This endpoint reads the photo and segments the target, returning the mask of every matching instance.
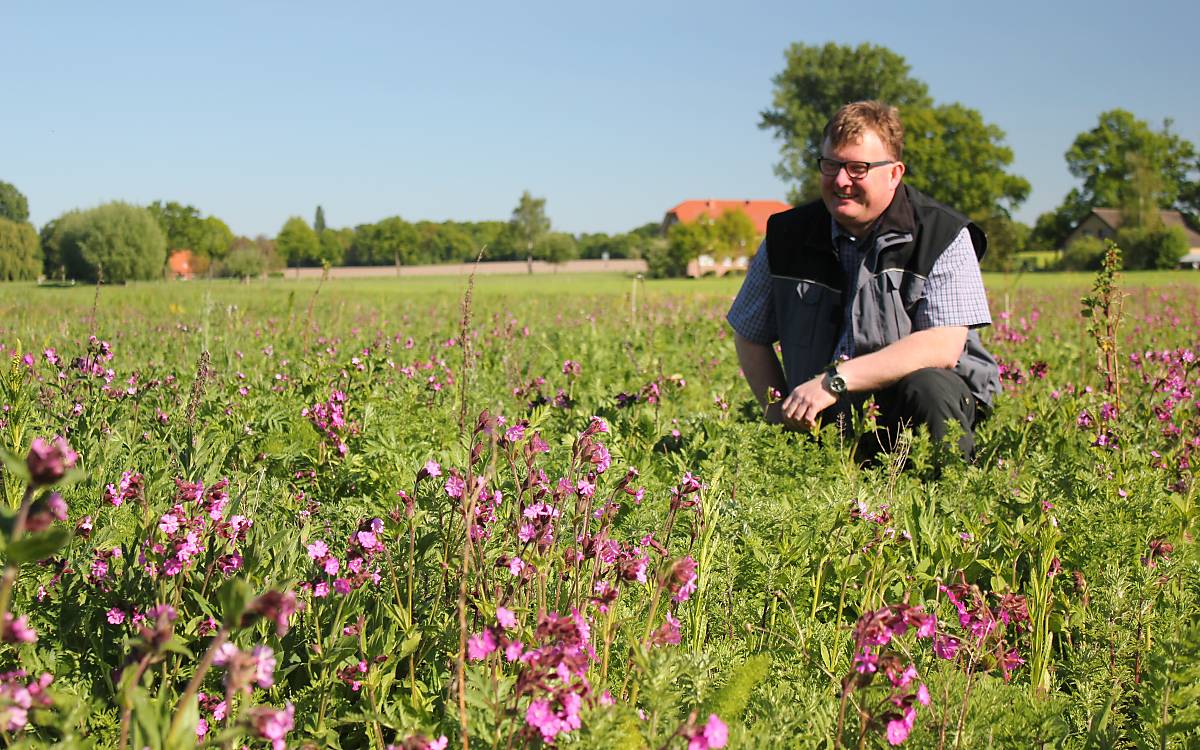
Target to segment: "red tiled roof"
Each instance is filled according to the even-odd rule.
[[[170,271],[178,276],[190,277],[192,273],[193,262],[193,255],[191,251],[187,249],[183,249],[172,252],[168,259],[168,267]]]
[[[665,224],[671,223],[671,216],[683,223],[694,221],[703,214],[715,219],[725,212],[734,209],[741,210],[749,216],[759,234],[765,234],[768,217],[791,208],[789,204],[780,201],[768,200],[689,200],[680,203],[668,211]]]

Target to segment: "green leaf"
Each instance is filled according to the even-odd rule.
[[[61,527],[55,527],[46,531],[26,536],[8,546],[8,562],[19,565],[46,559],[67,545],[73,533],[68,529]]]
[[[199,719],[198,700],[193,696],[175,710],[183,712],[181,719],[175,723],[166,738],[165,747],[169,750],[183,750],[194,748],[196,744],[196,730]]]
[[[219,591],[217,597],[221,612],[222,624],[227,630],[237,627],[241,617],[251,600],[253,593],[248,583],[244,579],[236,578],[225,583]]]
[[[5,449],[0,449],[0,461],[11,475],[23,483],[28,484],[31,478],[25,460]]]
[[[401,644],[396,658],[403,658],[414,652],[417,648],[421,640],[422,636],[420,630],[413,635],[405,639]]]

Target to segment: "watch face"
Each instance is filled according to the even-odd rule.
[[[835,371],[829,373],[829,387],[831,392],[838,395],[844,394],[847,389],[847,384],[843,377]]]

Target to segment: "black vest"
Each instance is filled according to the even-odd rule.
[[[910,334],[917,304],[922,300],[929,273],[940,256],[965,226],[969,230],[978,260],[982,258],[988,245],[983,231],[964,216],[903,184],[867,236],[858,240],[867,248],[858,271],[851,313],[852,332],[856,355],[868,354]],[[774,306],[789,389],[815,376],[830,364],[843,326],[842,296],[846,280],[832,238],[832,218],[821,199],[769,217],[766,240]],[[978,400],[988,405],[1000,390],[997,363],[983,347],[976,331],[971,330],[956,368]]]

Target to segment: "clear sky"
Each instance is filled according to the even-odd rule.
[[[660,218],[674,203],[691,198],[785,199],[787,186],[773,174],[779,144],[757,126],[790,43],[881,44],[903,55],[937,102],[961,101],[1004,130],[1016,157],[1011,169],[1031,181],[1034,191],[1016,215],[1027,223],[1056,205],[1074,184],[1062,157],[1076,135],[1095,126],[1100,112],[1121,106],[1157,126],[1169,116],[1176,132],[1200,146],[1200,2],[856,2],[724,2],[386,2],[73,2],[0,0],[0,179],[15,184],[29,199],[33,223],[115,199],[144,204],[159,199],[184,202],[225,220],[237,234],[275,234],[291,214],[311,219],[320,203],[330,226],[351,226],[397,215],[411,221],[507,219],[523,189],[545,199],[554,228],[571,232],[620,232]]]

